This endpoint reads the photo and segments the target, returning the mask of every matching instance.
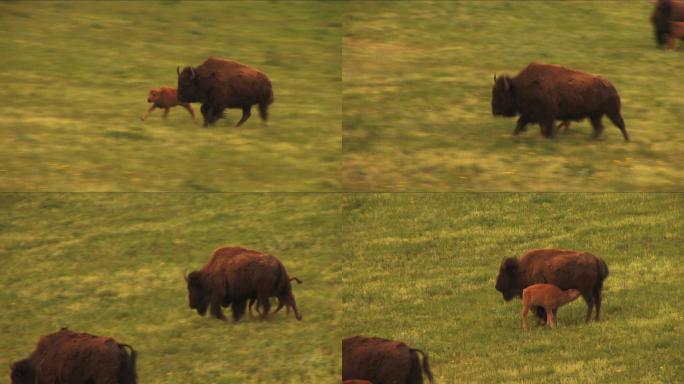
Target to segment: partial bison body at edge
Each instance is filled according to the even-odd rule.
[[[590,321],[593,307],[596,307],[595,321],[600,320],[601,294],[604,279],[608,276],[608,268],[603,260],[587,252],[558,249],[535,249],[526,252],[520,260],[513,258],[506,258],[501,264],[496,283],[496,290],[502,293],[504,300],[508,301],[515,297],[521,297],[523,290],[529,286],[536,284],[553,284],[562,290],[575,289],[579,290],[588,307],[586,322]],[[540,308],[534,313],[543,323],[546,319],[546,312]]]
[[[206,265],[200,270],[189,273],[185,278],[187,284],[189,299],[189,306],[203,316],[209,308],[213,316],[222,320],[226,320],[221,307],[231,306],[234,321],[239,320],[245,313],[248,301],[257,303],[257,310],[264,320],[271,309],[270,298],[275,297],[278,301],[277,313],[282,307],[293,310],[297,319],[302,319],[292,291],[291,280],[299,280],[295,277],[290,278],[283,264],[274,256],[239,247],[223,247],[214,251]]]
[[[653,0],[654,6],[651,16],[651,20],[654,30],[656,42],[659,47],[663,47],[667,41],[677,38],[684,38],[684,36],[673,36],[672,32],[673,23],[680,22],[684,22],[684,0]]]
[[[375,337],[354,336],[343,339],[342,344],[342,380],[366,380],[376,384],[423,384],[423,373],[427,376],[430,382],[433,383],[433,376],[430,370],[427,354],[418,349],[411,348],[404,343]],[[423,356],[422,367],[419,354]]]
[[[605,114],[621,131],[625,140],[630,140],[620,111],[621,107],[620,98],[616,89],[610,82],[598,76],[569,69],[558,65],[531,63],[515,77],[503,76],[495,77],[492,93],[492,115],[511,117],[520,115],[514,134],[524,131],[528,123],[539,123],[543,136],[550,137],[554,132],[554,121],[577,121],[589,117],[594,130],[594,138],[599,137],[603,130],[601,119]]]
[[[240,126],[251,116],[251,107],[257,104],[262,120],[267,120],[269,106],[273,103],[274,98],[270,79],[263,73],[258,70],[235,61],[211,57],[198,67],[185,67],[182,71],[177,67],[178,81],[178,99],[183,102],[202,102],[201,109],[204,119],[204,126],[208,126],[224,116],[224,108],[241,108],[243,114],[236,126]]]
[[[77,333],[62,327],[60,331],[41,337],[35,349],[28,358],[13,363],[11,367],[11,384],[70,384],[74,383],[111,384],[137,384],[136,361],[137,353],[131,346],[118,343],[112,338],[95,336],[85,333]]]

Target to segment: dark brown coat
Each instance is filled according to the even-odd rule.
[[[372,382],[365,380],[346,380],[341,383],[343,384],[373,384]]]
[[[177,91],[175,88],[167,87],[162,87],[156,88],[150,90],[148,95],[147,102],[152,104],[143,116],[142,119],[144,122],[151,112],[157,108],[161,108],[164,109],[163,118],[167,118],[170,108],[180,105],[190,113],[193,119],[195,118],[194,112],[190,104],[185,102],[180,102],[177,97]]]
[[[620,113],[621,104],[617,89],[608,81],[599,76],[573,70],[559,65],[545,64],[533,62],[514,77],[504,75],[496,77],[492,92],[492,114],[510,117],[520,115],[514,134],[524,131],[528,123],[539,123],[543,135],[550,137],[554,132],[554,120],[571,120],[576,121],[586,118],[590,118],[594,131],[594,138],[599,137],[603,130],[601,119],[604,114],[620,129],[625,140],[630,140]]]
[[[84,333],[77,333],[62,327],[60,331],[41,337],[35,349],[28,358],[13,363],[11,367],[11,384],[70,384],[74,383],[105,384],[137,384],[136,369],[135,365],[137,354],[129,345],[117,343],[114,339],[107,337],[99,337]]]
[[[239,247],[223,247],[214,251],[207,264],[200,270],[191,272],[186,278],[189,296],[189,307],[196,310],[200,315],[204,315],[209,307],[216,318],[225,320],[221,307],[231,307],[234,320],[238,320],[244,315],[247,302],[252,299],[256,299],[262,319],[268,315],[271,308],[269,298],[274,297],[278,299],[279,303],[277,311],[283,307],[292,308],[298,321],[302,318],[297,307],[289,277],[283,264],[274,256]]]
[[[596,320],[600,320],[601,294],[604,279],[608,276],[608,268],[603,260],[587,252],[559,249],[535,249],[526,252],[520,260],[513,258],[507,258],[501,264],[496,283],[496,290],[502,293],[504,300],[508,301],[515,297],[521,297],[523,289],[531,285],[543,283],[556,285],[562,290],[575,289],[579,290],[588,307],[586,322],[590,320],[593,307],[596,307]],[[546,319],[546,312],[539,309],[535,314],[540,318]]]
[[[374,337],[353,336],[342,340],[342,360],[343,367],[342,380],[368,380],[375,384],[423,384],[423,372],[428,378],[433,383],[433,377],[429,367],[428,356],[421,350],[412,348],[401,342]],[[419,353],[423,355],[422,368],[420,362]]]
[[[663,47],[670,37],[672,27],[671,22],[680,22],[684,21],[684,1],[680,0],[658,0],[654,2],[654,7],[651,16],[651,21],[653,25],[656,42],[659,47]]]
[[[237,126],[241,125],[251,116],[251,109],[252,105],[258,105],[262,120],[267,120],[269,106],[274,100],[271,81],[263,72],[235,61],[211,57],[202,64],[196,68],[186,67],[181,71],[177,68],[179,99],[185,102],[202,102],[201,111],[204,117],[205,126],[212,124],[222,116],[225,108],[238,108],[242,109],[243,114]]]

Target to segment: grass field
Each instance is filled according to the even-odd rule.
[[[0,382],[7,383],[9,362],[28,356],[39,337],[65,326],[75,330],[110,336],[134,346],[139,352],[138,369],[139,383],[327,383],[340,376],[339,272],[337,236],[339,199],[333,196],[270,194],[0,194],[0,258],[2,262],[0,300],[0,350],[4,351],[0,369]],[[263,321],[246,317],[237,324],[199,316],[189,308],[183,271],[201,267],[216,247],[227,244],[240,245],[274,254],[284,263],[290,274],[302,278],[303,284],[294,286],[294,293],[303,316],[301,323],[282,311]]]
[[[328,191],[340,189],[341,107],[341,8],[339,3],[281,2],[224,2],[130,1],[88,2],[82,1],[32,2],[0,3],[0,100],[0,191]],[[194,106],[199,119],[194,123],[185,110],[174,108],[165,122],[157,109],[145,123],[139,120],[147,108],[147,90],[164,85],[176,86],[176,66],[199,65],[210,55],[234,59],[262,70],[272,79],[275,97],[267,127],[262,125],[256,112],[241,128],[233,127],[241,115],[239,110],[227,110],[228,118],[207,129],[202,127],[198,103]]]
[[[343,188],[356,191],[679,191],[684,187],[684,97],[678,77],[684,70],[684,52],[657,50],[649,18],[652,6],[649,1],[492,1],[420,2],[351,2],[346,8],[343,23]],[[516,138],[511,136],[516,120],[491,116],[491,90],[495,73],[514,75],[533,60],[564,65],[587,72],[601,74],[615,85],[622,97],[622,113],[633,142],[624,142],[618,129],[604,117],[605,132],[598,141],[591,140],[592,129],[588,121],[573,124],[571,130],[550,140],[541,137],[537,124]]]
[[[684,196],[669,194],[380,194],[345,197],[342,223],[345,264],[353,269],[343,271],[344,336],[363,334],[402,340],[429,353],[437,383],[671,383],[684,382],[684,319],[681,309],[684,298],[684,272],[682,243],[684,239]],[[586,306],[581,300],[559,309],[557,330],[544,330],[532,325],[529,333],[522,333],[520,316],[521,300],[506,303],[494,287],[500,263],[505,256],[519,256],[528,248],[557,247],[589,251],[605,259],[610,271],[603,290],[602,322],[584,325]]]

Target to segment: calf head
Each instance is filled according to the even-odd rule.
[[[494,77],[494,85],[492,91],[492,111],[493,115],[501,115],[511,117],[516,115],[516,111],[515,100],[510,77],[503,75],[505,76]]]
[[[152,103],[158,101],[161,95],[161,90],[159,89],[151,89],[149,92],[147,100],[148,103]]]
[[[522,295],[522,290],[517,281],[517,275],[519,267],[519,261],[515,258],[507,258],[501,264],[496,283],[496,290],[501,292],[505,301],[509,301],[515,297]]]
[[[177,68],[178,80],[177,92],[178,90],[178,100],[182,102],[199,102],[203,101],[204,95],[200,83],[199,77],[193,67],[185,67],[181,72],[178,66]]]
[[[11,376],[11,384],[31,384],[35,383],[34,370],[29,359],[23,359],[12,364],[10,378]]]
[[[204,273],[201,271],[193,271],[185,277],[187,284],[189,300],[189,307],[196,310],[201,316],[205,315],[209,305],[210,295],[210,288],[208,280]]]

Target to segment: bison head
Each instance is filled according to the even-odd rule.
[[[204,274],[200,271],[194,271],[185,277],[187,283],[189,299],[189,307],[196,310],[202,316],[204,316],[208,308],[210,295],[208,283]]]
[[[35,381],[34,374],[34,370],[31,364],[29,359],[25,359],[16,362],[11,365],[11,384],[33,384]]]
[[[511,117],[516,115],[516,109],[514,96],[510,76],[494,77],[495,82],[492,91],[492,111],[493,115],[501,115]]]
[[[517,282],[517,273],[519,264],[517,258],[507,258],[501,264],[496,283],[496,290],[501,292],[505,301],[509,301],[515,297],[521,295],[522,291]]]
[[[651,16],[651,21],[654,27],[655,38],[658,46],[661,47],[666,43],[670,32],[670,22],[672,17],[673,5],[671,0],[658,0],[655,4],[653,12]]]
[[[157,89],[151,89],[149,92],[147,100],[148,103],[150,103],[158,101],[161,95],[161,90]]]
[[[193,67],[186,67],[181,71],[177,66],[178,82],[177,88],[178,94],[178,100],[182,102],[202,102],[204,97],[200,84],[200,79]]]

